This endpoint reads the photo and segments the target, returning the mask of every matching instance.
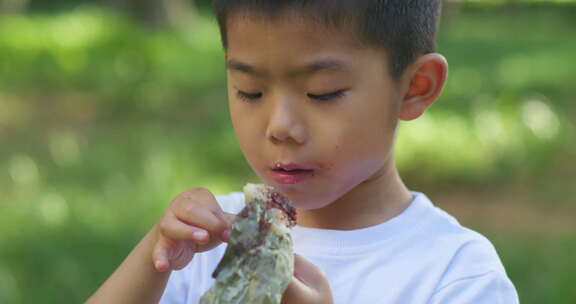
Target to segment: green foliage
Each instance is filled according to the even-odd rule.
[[[159,216],[170,199],[190,186],[205,186],[217,194],[240,190],[246,182],[259,182],[242,158],[228,120],[223,56],[216,26],[210,18],[200,17],[192,29],[175,32],[149,31],[127,21],[123,16],[89,6],[49,15],[2,16],[0,26],[0,303],[80,303],[107,277]],[[456,14],[446,14],[438,46],[451,64],[448,85],[437,104],[419,120],[403,123],[399,135],[397,158],[408,184],[421,185],[423,190],[444,187],[488,186],[518,184],[535,195],[570,204],[574,196],[575,116],[573,80],[576,63],[572,58],[575,47],[574,7],[560,7],[543,10],[514,9],[466,8]],[[569,282],[575,281],[575,271],[564,268],[576,238],[573,232],[551,241],[497,232],[493,233],[510,275],[523,296],[522,303],[568,303],[576,300]]]
[[[112,111],[123,110],[130,113],[151,111],[153,113],[181,95],[192,95],[218,83],[223,78],[222,57],[219,51],[217,30],[211,20],[200,18],[195,22],[193,31],[180,33],[156,32],[145,31],[127,22],[119,16],[101,10],[80,8],[69,12],[54,16],[12,16],[3,18],[0,22],[0,74],[1,88],[5,90],[31,93],[46,92],[78,91],[96,93],[100,103],[103,99],[106,109]]]

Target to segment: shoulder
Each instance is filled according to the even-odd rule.
[[[452,216],[430,202],[429,220],[426,226],[427,234],[431,236],[430,245],[441,249],[437,252],[444,256],[444,268],[437,284],[434,297],[438,302],[432,301],[432,303],[458,302],[463,303],[518,303],[516,291],[508,276],[495,247],[489,239],[480,233],[463,226]]]
[[[476,231],[461,225],[456,218],[440,208],[436,206],[429,201],[429,206],[430,210],[426,227],[426,233],[436,245],[449,250],[451,258],[449,266],[466,265],[466,271],[468,274],[473,273],[482,273],[488,270],[501,272],[505,271],[495,247],[489,239],[482,234]]]

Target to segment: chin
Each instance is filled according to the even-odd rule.
[[[319,209],[325,207],[331,203],[325,200],[306,196],[306,194],[299,194],[301,195],[286,193],[287,194],[280,192],[290,199],[294,207],[300,210],[312,210]]]
[[[299,184],[278,184],[271,180],[267,179],[265,175],[259,174],[263,182],[272,187],[278,192],[289,199],[294,207],[301,210],[310,210],[319,209],[327,206],[337,198],[331,199],[334,193],[319,193],[318,184],[311,184],[306,182]]]

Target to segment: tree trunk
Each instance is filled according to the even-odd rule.
[[[145,25],[156,28],[169,27],[181,27],[190,24],[193,20],[195,13],[195,8],[192,0],[104,0],[109,6],[126,11],[134,17],[139,22]]]
[[[0,14],[11,14],[20,13],[24,11],[27,7],[29,2],[29,0],[0,0]]]

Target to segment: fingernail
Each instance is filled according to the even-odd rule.
[[[207,232],[205,231],[197,231],[193,232],[193,237],[196,239],[203,239],[207,237]]]
[[[230,229],[225,229],[223,232],[223,240],[227,242],[228,241],[230,237],[231,231]]]
[[[157,271],[162,272],[166,269],[165,268],[163,264],[160,260],[156,260],[158,261],[155,261],[155,267]]]

